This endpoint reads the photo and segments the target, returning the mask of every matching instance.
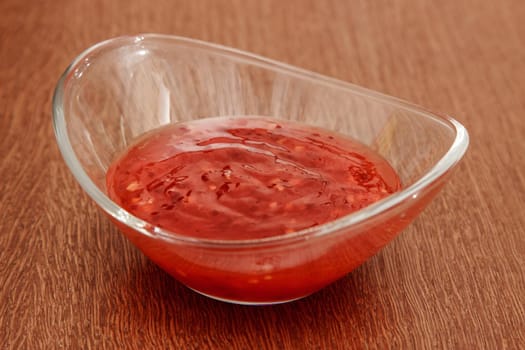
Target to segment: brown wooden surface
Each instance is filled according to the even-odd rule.
[[[520,348],[525,344],[525,1],[495,1],[489,0],[305,1],[206,1],[0,0],[0,349],[161,348],[216,349],[291,348]],[[241,48],[416,102],[436,111],[453,115],[467,126],[471,135],[471,149],[448,186],[422,215],[386,249],[344,279],[310,297],[291,304],[272,307],[241,307],[209,300],[183,287],[147,260],[115,230],[76,184],[58,153],[51,126],[51,96],[56,81],[69,62],[86,47],[108,37],[139,32],[159,32],[192,37]]]

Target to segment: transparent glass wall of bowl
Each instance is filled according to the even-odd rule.
[[[404,185],[408,186],[417,180],[443,157],[455,138],[455,130],[444,121],[427,116],[421,110],[406,108],[394,102],[372,97],[343,85],[322,81],[282,68],[219,50],[204,49],[190,43],[177,43],[160,40],[130,41],[126,45],[118,41],[93,50],[76,64],[65,81],[64,112],[68,135],[77,158],[92,181],[105,193],[105,173],[112,160],[140,135],[166,124],[217,116],[233,116],[256,115],[299,121],[342,133],[369,146],[385,157],[398,172]]]

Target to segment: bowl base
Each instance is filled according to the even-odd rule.
[[[265,306],[282,304],[295,301],[306,297],[311,294],[307,294],[303,296],[295,298],[285,300],[271,301],[250,301],[240,300],[242,301],[229,299],[219,297],[204,293],[195,289],[188,287],[190,289],[195,292],[199,294],[215,300],[232,304],[248,306]]]

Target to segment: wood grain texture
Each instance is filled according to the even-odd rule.
[[[55,1],[1,0],[0,5],[0,231],[0,349],[177,348],[186,349],[341,348],[453,348],[518,349],[525,344],[525,68],[525,4],[522,0],[320,1],[311,0],[107,1],[99,0]],[[450,182],[427,210],[386,249],[342,280],[302,301],[275,307],[241,307],[213,301],[188,290],[152,264],[116,231],[76,184],[59,155],[51,128],[51,96],[56,80],[74,56],[93,43],[117,35],[143,32],[176,34],[234,46],[413,101],[439,112],[453,115],[467,126],[471,135],[471,148]]]

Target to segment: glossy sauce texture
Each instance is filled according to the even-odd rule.
[[[179,234],[201,238],[231,240],[261,238],[285,234],[329,222],[365,207],[400,189],[399,178],[389,164],[377,154],[361,144],[328,131],[299,124],[259,117],[231,117],[207,119],[170,125],[146,134],[111,165],[107,175],[107,184],[110,197],[129,212],[155,225]]]

